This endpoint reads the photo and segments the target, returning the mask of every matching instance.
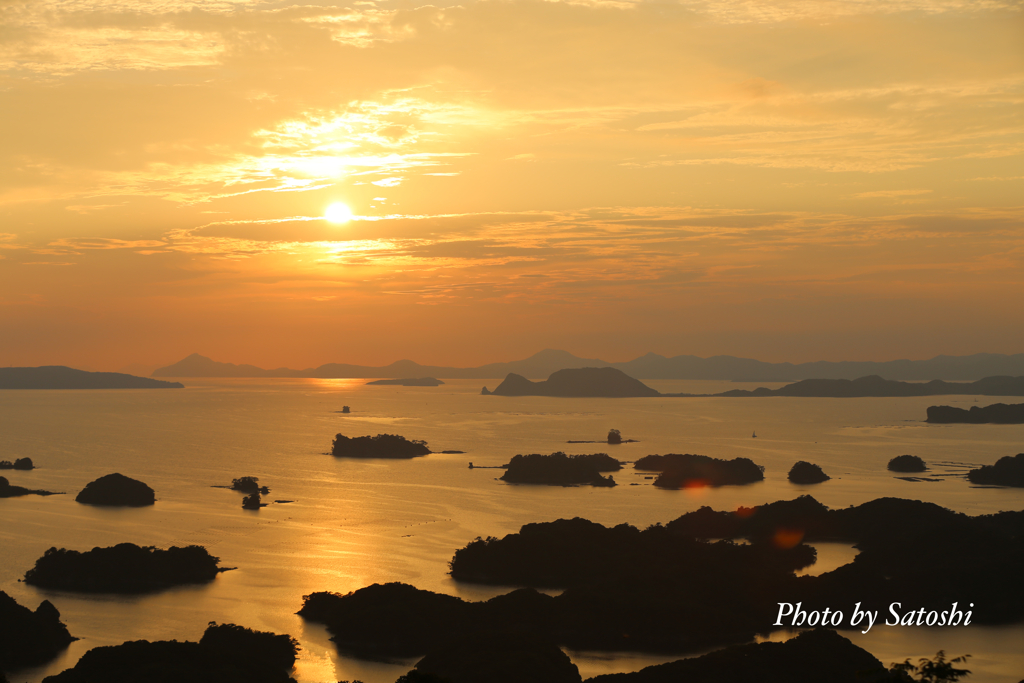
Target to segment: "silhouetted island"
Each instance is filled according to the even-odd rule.
[[[969,410],[945,405],[928,407],[926,411],[927,417],[926,422],[944,424],[962,423],[975,424],[1024,424],[1024,404],[1011,404],[998,403],[983,407],[972,406]]]
[[[232,484],[231,489],[247,493],[258,493],[266,495],[270,492],[269,488],[265,486],[260,486],[258,477],[250,476],[244,476],[232,480]]]
[[[456,553],[451,564],[453,578],[489,583],[566,587],[564,592],[554,598],[527,587],[483,602],[470,602],[400,584],[374,585],[344,596],[321,592],[306,597],[300,616],[325,624],[340,648],[369,656],[420,656],[463,639],[500,630],[525,631],[573,649],[674,651],[685,652],[752,639],[777,606],[766,601],[787,590],[794,568],[811,564],[815,550],[807,546],[783,549],[767,544],[708,543],[671,534],[661,525],[642,531],[624,524],[611,529],[582,519],[524,526],[520,533],[501,539],[478,540]]]
[[[431,453],[425,441],[419,440],[407,440],[404,436],[388,434],[380,434],[373,436],[347,437],[339,433],[335,438],[332,444],[332,455],[339,457],[378,458],[410,458],[426,455]]]
[[[820,628],[804,632],[785,642],[767,642],[738,645],[715,651],[699,657],[646,667],[638,672],[601,675],[588,679],[587,683],[713,683],[756,681],[760,683],[862,683],[869,681],[876,683],[892,680],[882,663],[870,653],[854,644],[833,630]]]
[[[615,486],[615,481],[611,476],[603,477],[600,472],[619,471],[622,463],[604,453],[581,455],[567,455],[561,451],[549,455],[533,454],[514,456],[508,464],[504,466],[506,470],[500,479],[508,483],[527,484],[541,484],[567,486],[585,484],[596,486]]]
[[[410,386],[439,386],[445,384],[443,381],[430,377],[423,378],[386,379],[367,382],[366,385],[387,385]]]
[[[6,498],[17,497],[27,495],[38,495],[45,496],[58,494],[55,492],[29,489],[21,486],[11,485],[6,477],[0,476],[0,498]]]
[[[233,624],[218,624],[211,622],[199,643],[188,641],[130,641],[117,646],[96,647],[86,652],[74,667],[44,679],[44,683],[139,683],[257,683],[295,683],[291,675],[299,646],[292,636],[256,631]]]
[[[141,593],[155,591],[181,584],[205,583],[213,580],[223,569],[218,567],[219,559],[200,546],[172,547],[165,550],[152,547],[143,547],[130,543],[123,543],[112,547],[96,548],[86,552],[51,547],[24,576],[25,583],[48,588],[86,592],[123,593]]]
[[[0,469],[27,470],[31,470],[35,468],[31,458],[26,457],[17,459],[12,463],[11,461],[5,460],[0,461]]]
[[[244,497],[242,504],[243,509],[257,510],[266,505],[261,502],[261,496],[259,490]]]
[[[509,373],[501,384],[491,393],[485,386],[481,393],[485,395],[514,396],[589,397],[651,397],[662,396],[659,392],[617,369],[606,367],[602,368],[583,368],[559,370],[551,374],[546,381],[534,382],[514,373]]]
[[[926,464],[920,457],[912,455],[900,455],[891,459],[886,468],[891,471],[902,472],[923,472],[927,470]]]
[[[970,471],[967,476],[968,480],[975,484],[1020,487],[1024,487],[1024,454],[1018,454],[1014,456],[1006,456],[1001,458],[993,465],[987,465]]]
[[[901,397],[912,396],[959,395],[1024,396],[1024,377],[993,376],[972,382],[949,382],[938,380],[920,383],[914,383],[888,380],[876,375],[872,375],[853,380],[841,379],[809,379],[790,384],[777,389],[759,388],[752,390],[733,390],[714,395],[722,397],[751,397],[774,396],[812,397]]]
[[[137,507],[155,504],[155,491],[144,483],[118,473],[113,473],[99,478],[89,483],[76,497],[77,502],[95,505],[108,506],[126,506]]]
[[[42,664],[54,658],[75,639],[60,620],[60,614],[50,601],[44,600],[34,612],[28,608],[19,604],[5,592],[0,591],[0,672],[13,669]]]
[[[181,383],[158,380],[119,373],[83,371],[63,366],[44,366],[42,367],[0,367],[0,389],[126,389],[149,388],[184,388]]]
[[[654,483],[656,487],[674,489],[704,486],[738,485],[764,481],[764,468],[747,458],[736,458],[732,460],[725,460],[697,454],[666,454],[664,455],[648,455],[636,461],[633,468],[640,470],[661,472]]]
[[[828,475],[824,473],[820,466],[804,461],[797,461],[788,473],[788,478],[792,483],[801,484],[812,484],[824,482],[830,479]]]

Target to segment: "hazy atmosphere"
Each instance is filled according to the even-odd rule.
[[[775,361],[920,359],[943,353],[1020,352],[1024,304],[1021,199],[1024,194],[1024,22],[1019,1],[893,1],[495,2],[191,2],[187,0],[2,0],[0,40],[0,356],[6,365],[63,364],[98,370],[171,363],[194,351],[230,362],[303,368],[333,361],[380,365],[402,358],[461,366],[521,358],[548,346],[619,362],[647,353],[732,354]]]

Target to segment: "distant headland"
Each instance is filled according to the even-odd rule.
[[[385,366],[367,366],[339,363],[330,363],[302,370],[286,368],[266,369],[255,366],[219,362],[195,353],[174,364],[154,370],[152,377],[373,378],[436,377],[446,379],[490,379],[504,377],[511,373],[532,379],[544,379],[557,370],[586,367],[612,367],[636,379],[720,380],[752,382],[791,382],[808,379],[853,379],[873,375],[891,379],[917,381],[939,379],[950,381],[973,381],[984,377],[1004,375],[1017,376],[1024,375],[1024,353],[1011,355],[983,353],[966,356],[939,356],[926,360],[814,362],[797,364],[769,362],[723,355],[705,358],[689,355],[667,357],[650,353],[626,362],[609,362],[598,359],[582,358],[562,350],[547,349],[522,360],[492,363],[474,367],[425,366],[410,360],[401,360]]]
[[[662,394],[617,369],[605,367],[606,368],[587,368],[565,369],[554,372],[546,381],[534,382],[511,372],[500,385],[491,393],[485,386],[481,393],[485,395],[512,396],[599,397],[656,397]]]
[[[184,388],[181,383],[158,380],[119,373],[107,372],[90,372],[63,366],[42,366],[40,367],[12,367],[0,368],[0,389],[127,389],[150,388]]]
[[[444,381],[431,377],[424,377],[422,378],[383,379],[367,382],[366,385],[386,385],[409,386],[421,386],[430,387],[443,385]]]
[[[969,410],[950,406],[932,406],[927,408],[927,417],[926,422],[945,424],[959,423],[976,424],[1024,424],[1024,404],[1009,404],[997,403],[984,407],[972,406]]]
[[[807,379],[774,390],[762,387],[752,390],[731,390],[715,396],[733,397],[789,396],[794,397],[896,397],[949,395],[1024,396],[1024,376],[989,376],[973,382],[962,382],[954,383],[938,380],[921,383],[916,383],[888,380],[873,374],[853,380],[839,379]]]

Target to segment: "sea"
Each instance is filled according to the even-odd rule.
[[[1024,425],[933,425],[923,422],[928,405],[981,406],[1007,400],[992,397],[810,398],[566,398],[482,396],[480,387],[494,388],[501,380],[451,380],[438,387],[367,386],[366,379],[182,379],[185,389],[154,390],[0,391],[0,460],[32,457],[37,470],[2,472],[13,484],[66,494],[0,499],[0,588],[33,610],[43,599],[52,601],[77,641],[46,666],[7,673],[11,683],[34,683],[70,667],[90,648],[136,640],[198,640],[210,621],[293,635],[302,647],[293,676],[301,683],[392,683],[417,660],[364,661],[338,652],[325,629],[296,615],[306,595],[319,591],[346,593],[375,583],[400,582],[470,600],[485,600],[513,588],[456,583],[447,572],[454,552],[475,538],[511,534],[525,524],[580,516],[606,525],[663,523],[703,506],[726,511],[809,494],[830,507],[845,507],[888,496],[928,501],[972,515],[1024,509],[1024,489],[973,487],[963,476],[968,469],[1024,450]],[[85,550],[124,542],[160,547],[201,544],[230,568],[209,584],[177,588],[150,595],[87,595],[35,588],[20,581],[48,547]],[[613,475],[619,486],[608,488],[513,485],[499,481],[500,467],[518,453],[607,453],[626,462],[654,453],[697,453],[719,458],[747,457],[765,468],[765,481],[751,485],[681,490],[655,489],[652,476],[628,466]],[[876,625],[868,634],[846,629],[842,633],[886,664],[946,652],[948,657],[967,654],[975,683],[1016,683],[1024,677],[1024,626],[908,627]],[[427,441],[434,454],[409,460],[357,460],[331,457],[331,441],[339,433],[350,437],[388,433]],[[90,481],[114,471],[145,482],[157,491],[155,506],[115,510],[75,503],[75,495]],[[584,676],[631,671],[680,657],[647,654],[566,651]],[[645,382],[663,392],[708,393],[780,384],[666,380]],[[271,490],[259,511],[241,509],[242,494],[224,487],[240,476],[254,476]],[[916,454],[930,464],[929,481],[909,481],[886,470],[887,461],[900,454]],[[817,563],[804,571],[819,574],[851,561],[858,551],[849,545],[819,543]],[[819,464],[832,480],[816,485],[791,485],[786,473],[799,459]],[[601,444],[612,427],[635,443]],[[782,641],[795,633],[782,628],[763,638]]]

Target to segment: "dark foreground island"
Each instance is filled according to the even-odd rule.
[[[971,424],[1024,424],[1024,404],[1009,404],[998,403],[983,407],[972,406],[969,410],[950,406],[932,406],[927,408],[927,417],[926,422],[944,424],[962,423]]]
[[[256,631],[233,624],[216,624],[211,622],[199,643],[187,641],[134,641],[115,646],[96,647],[85,653],[74,667],[44,679],[44,683],[139,683],[284,683],[295,683],[290,675],[298,650],[297,643],[291,636]]]
[[[425,441],[419,440],[407,440],[404,436],[388,434],[380,434],[373,436],[347,437],[339,433],[332,443],[332,455],[340,457],[406,459],[426,455],[431,453]]]
[[[14,599],[4,592],[0,590],[0,674],[6,670],[42,664],[56,656],[76,639],[70,635],[66,627],[60,620],[60,614],[51,602],[44,600],[34,612],[28,608],[18,604]]]
[[[819,628],[811,631],[806,631],[786,642],[766,642],[733,646],[698,657],[647,667],[638,672],[601,675],[588,679],[588,683],[704,683],[745,682],[774,683],[853,683],[897,681],[902,679],[892,677],[877,658],[832,630]]]
[[[146,378],[120,373],[83,371],[63,366],[45,366],[41,367],[18,367],[0,368],[0,389],[127,389],[150,388],[184,388],[181,383]]]
[[[200,546],[174,547],[164,550],[153,547],[142,547],[128,542],[113,547],[95,548],[86,552],[51,547],[25,575],[24,582],[41,587],[75,591],[130,594],[157,591],[176,585],[205,583],[213,580],[223,569],[218,567],[219,559]]]
[[[599,473],[621,470],[621,462],[604,453],[583,455],[567,455],[561,451],[549,455],[536,454],[516,455],[505,467],[507,471],[499,478],[507,483],[528,484],[541,484],[567,486],[586,484],[597,486],[616,486],[612,476],[604,477]]]
[[[879,614],[878,629],[896,602],[903,627],[947,620],[950,628],[962,627],[968,612],[971,624],[1007,624],[1024,619],[1024,594],[1019,589],[1024,563],[1020,540],[1024,532],[1024,511],[972,517],[919,501],[885,498],[848,508],[830,509],[806,495],[797,499],[727,512],[704,508],[643,530],[624,524],[608,527],[581,519],[527,525],[501,539],[477,539],[455,553],[450,566],[454,580],[527,587],[478,603],[401,584],[374,585],[346,595],[319,592],[306,597],[300,615],[325,624],[340,648],[367,656],[417,656],[468,638],[513,631],[526,632],[570,649],[686,653],[752,641],[756,635],[797,624],[780,623],[780,603],[801,604],[803,610],[843,610],[848,618],[833,626],[865,630],[848,619],[855,605]],[[818,539],[856,544],[860,552],[850,564],[817,576],[795,576],[794,570],[812,563],[816,552],[803,542]],[[534,588],[563,588],[556,597],[540,593]],[[744,538],[745,545],[707,539]]]

